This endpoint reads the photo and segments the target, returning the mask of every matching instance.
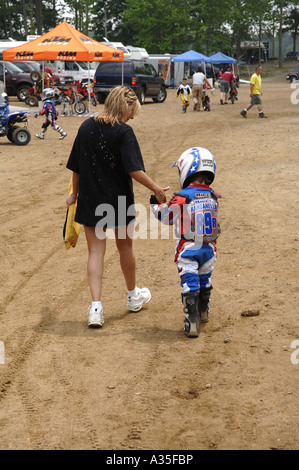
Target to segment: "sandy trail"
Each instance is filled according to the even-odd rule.
[[[1,249],[0,278],[0,340],[5,344],[5,364],[0,364],[0,449],[110,449],[118,450],[263,449],[298,449],[298,392],[299,356],[291,346],[299,338],[297,285],[298,275],[298,107],[291,103],[291,87],[283,80],[266,79],[264,83],[263,109],[269,118],[261,121],[253,108],[244,120],[239,113],[248,102],[248,85],[241,85],[238,103],[220,107],[218,89],[211,98],[212,112],[193,113],[191,106],[183,116],[174,90],[168,90],[167,102],[160,105],[147,101],[137,118],[131,122],[139,141],[148,173],[163,186],[171,185],[170,194],[179,189],[177,170],[170,168],[182,152],[192,146],[204,146],[214,153],[217,163],[217,174],[213,188],[222,194],[220,205],[220,219],[222,230],[218,245],[218,259],[214,272],[210,322],[201,328],[200,338],[189,340],[183,335],[183,316],[178,276],[173,262],[174,238],[135,240],[139,285],[151,288],[152,300],[139,314],[129,314],[125,308],[126,292],[113,239],[108,244],[104,284],[105,325],[102,330],[88,330],[86,313],[90,300],[86,271],[87,252],[83,231],[75,249],[65,250],[62,235],[65,212],[65,200],[70,174],[65,165],[78,128],[84,117],[61,117],[59,123],[69,134],[65,140],[59,141],[56,133],[49,129],[45,141],[39,142],[34,136],[40,129],[42,119],[30,118],[31,142],[27,147],[16,147],[2,137],[0,144]],[[143,187],[135,186],[136,202],[148,206],[149,192]],[[259,309],[260,315],[243,318],[240,313],[251,308]]]

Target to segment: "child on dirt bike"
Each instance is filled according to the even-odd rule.
[[[67,134],[63,129],[56,124],[58,113],[55,108],[55,102],[54,100],[55,92],[52,88],[47,88],[43,90],[43,95],[42,99],[45,103],[41,111],[35,114],[36,119],[40,115],[45,115],[47,120],[42,124],[42,128],[40,134],[36,134],[36,138],[43,139],[48,127],[51,125],[54,130],[58,131],[61,135],[59,139],[61,140],[65,138]]]
[[[209,309],[210,293],[212,289],[211,278],[213,267],[216,260],[216,240],[220,233],[220,227],[218,223],[218,199],[220,195],[215,193],[210,186],[214,179],[216,170],[216,165],[214,157],[208,149],[195,147],[185,151],[173,166],[177,166],[179,170],[180,181],[182,190],[174,194],[167,206],[157,203],[154,196],[151,197],[151,207],[156,218],[164,224],[176,226],[176,235],[178,239],[175,252],[175,263],[178,269],[182,290],[182,299],[185,315],[184,332],[187,337],[198,337],[200,324],[209,322]]]

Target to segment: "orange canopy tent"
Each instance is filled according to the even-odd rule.
[[[35,39],[20,46],[14,47],[3,51],[3,61],[22,60],[27,61],[31,60],[38,61],[52,60],[71,61],[86,61],[90,62],[109,61],[124,61],[124,55],[123,51],[105,45],[90,38],[77,30],[68,23],[64,21],[50,31]]]
[[[77,30],[68,23],[64,21],[50,31],[35,39],[20,46],[7,49],[3,51],[3,61],[19,61],[30,61],[28,60],[41,61],[51,60],[54,61],[79,61],[94,62],[107,61],[124,62],[124,52],[115,48],[105,45],[90,38]],[[89,88],[89,113],[90,111],[90,86]],[[123,81],[123,66],[122,68],[122,83]]]

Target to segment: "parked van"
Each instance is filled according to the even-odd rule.
[[[108,38],[104,38],[104,42],[101,43],[107,46],[109,46],[122,51],[124,52],[124,59],[130,59],[131,57],[131,55],[129,51],[126,46],[122,45],[124,44],[120,42],[110,42],[106,39]]]
[[[89,67],[87,62],[79,61],[45,61],[45,66],[48,66],[53,69],[54,73],[62,75],[72,76],[74,81],[87,82],[89,78],[92,83],[95,72],[95,69],[90,65]]]
[[[10,38],[8,39],[0,40],[0,52],[2,53],[3,51],[14,47],[21,46],[27,42],[25,41],[17,41],[12,38]]]
[[[133,60],[145,60],[149,59],[149,55],[146,50],[147,49],[143,48],[131,46],[127,45],[126,48],[129,52]]]

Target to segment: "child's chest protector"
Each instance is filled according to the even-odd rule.
[[[204,243],[208,243],[216,240],[220,232],[219,228],[218,219],[218,205],[217,201],[209,194],[206,196],[200,197],[192,200],[188,203],[187,208],[188,213],[191,220],[191,227],[192,237],[194,241]]]

